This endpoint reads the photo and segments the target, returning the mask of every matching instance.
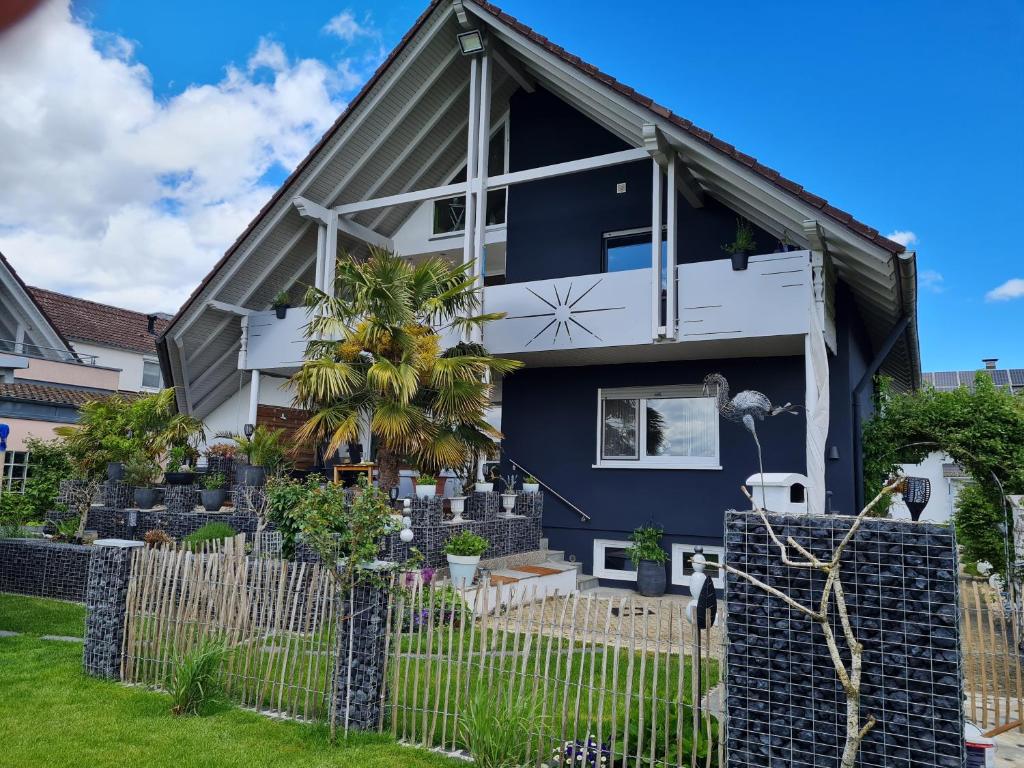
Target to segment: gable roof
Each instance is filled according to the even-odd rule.
[[[129,399],[140,397],[143,393],[65,386],[57,384],[16,381],[11,383],[0,382],[0,399],[78,407],[92,401],[116,394]]]
[[[289,202],[299,194],[324,206],[431,186],[436,168],[418,176],[401,176],[406,167],[390,164],[390,144],[412,138],[416,129],[392,129],[402,118],[418,127],[438,122],[436,131],[453,139],[461,129],[456,118],[406,108],[464,109],[465,100],[452,99],[465,82],[465,59],[454,54],[456,23],[452,0],[433,0],[379,68],[192,293],[167,327],[174,335],[173,346],[162,337],[159,349],[166,379],[187,384],[191,376],[204,379],[195,399],[210,402],[217,391],[228,392],[240,331],[225,314],[224,303],[264,310],[284,282],[302,275],[298,252],[310,258],[314,248]],[[854,217],[706,131],[570,53],[486,0],[461,0],[465,10],[515,56],[531,77],[545,77],[560,84],[563,94],[574,88],[577,108],[601,101],[593,110],[619,117],[620,135],[637,147],[643,122],[652,122],[666,132],[699,182],[720,201],[764,227],[765,220],[806,240],[800,225],[809,219],[819,222],[842,279],[863,283],[857,299],[867,307],[869,333],[878,346],[901,315],[913,315],[916,302],[916,273],[912,254]],[[915,386],[921,377],[915,319],[883,370],[904,386]],[[402,220],[400,212],[372,227],[386,234],[395,230]],[[399,176],[388,188],[366,176],[386,170]],[[191,410],[187,385],[179,390],[179,407]],[[424,98],[424,90],[443,86],[450,90]],[[424,150],[434,164],[444,156]],[[376,152],[383,160],[362,161]],[[275,247],[280,256],[267,255]],[[375,124],[379,132],[367,134]]]
[[[20,311],[27,314],[30,322],[34,327],[34,332],[41,336],[42,346],[52,345],[55,350],[60,350],[71,353],[71,347],[66,338],[37,300],[9,260],[0,251],[0,269],[4,274],[0,276],[0,283],[4,283],[9,291],[13,294],[11,303],[4,302],[3,307],[5,311],[13,313]]]
[[[62,335],[70,339],[142,353],[156,353],[156,338],[170,325],[166,317],[157,315],[154,322],[156,334],[148,332],[149,318],[147,314],[79,298],[37,287],[28,287],[29,293],[45,311]]]

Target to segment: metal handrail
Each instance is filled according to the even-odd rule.
[[[549,485],[542,480],[534,473],[530,471],[506,454],[504,455],[512,465],[524,473],[537,479],[538,483],[578,514],[583,522],[591,521],[591,517]]]
[[[66,349],[44,346],[8,339],[0,339],[0,352],[44,359],[52,359],[55,355],[62,362],[80,363],[88,365],[97,365],[97,356],[84,354]]]

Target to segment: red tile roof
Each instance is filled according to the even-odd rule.
[[[75,388],[49,384],[42,384],[27,382],[0,383],[0,399],[8,399],[35,402],[58,405],[68,405],[78,407],[84,404],[110,395],[117,394],[127,398],[139,397],[139,393],[125,392],[115,392],[108,390]]]
[[[148,331],[149,318],[147,314],[74,297],[35,287],[28,287],[29,292],[64,337],[74,340],[119,348],[142,353],[154,353],[156,338],[168,327],[169,321],[161,316],[155,319],[155,334]]]

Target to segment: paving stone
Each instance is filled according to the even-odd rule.
[[[40,637],[40,639],[46,641],[67,642],[74,643],[84,643],[84,638],[71,636],[59,635],[44,635]]]

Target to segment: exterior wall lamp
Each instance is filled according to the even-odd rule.
[[[482,31],[474,29],[459,33],[457,37],[463,55],[470,56],[481,54],[484,50],[484,43]]]

